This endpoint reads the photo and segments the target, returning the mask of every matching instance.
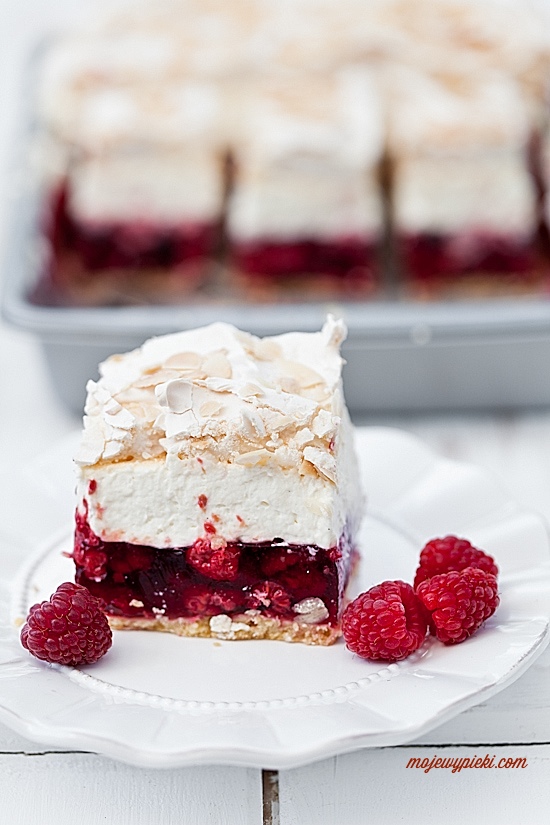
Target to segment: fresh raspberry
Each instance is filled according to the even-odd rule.
[[[428,616],[412,587],[402,580],[384,582],[363,593],[347,606],[342,617],[342,629],[346,647],[363,658],[373,660],[396,661],[403,659],[420,647],[426,635],[428,626]]]
[[[430,614],[430,629],[439,640],[448,645],[460,643],[472,635],[495,611],[499,603],[497,579],[494,575],[477,568],[469,567],[461,571],[451,571],[447,573],[436,575],[420,584],[416,594]]]
[[[37,658],[50,662],[67,665],[90,664],[100,659],[112,645],[112,633],[99,601],[84,586],[68,582],[60,585],[48,601],[44,601],[31,607],[26,622],[21,631],[21,641],[24,647]]]
[[[416,590],[419,584],[435,575],[452,571],[459,571],[469,567],[474,567],[496,576],[498,575],[498,568],[491,556],[476,548],[468,540],[449,535],[442,538],[435,538],[427,543],[420,554],[420,563],[414,579],[414,589]]]
[[[247,596],[247,607],[254,609],[268,609],[280,613],[284,613],[290,611],[291,603],[291,598],[284,588],[276,582],[270,581],[265,581],[257,584]]]
[[[201,538],[196,540],[186,551],[186,562],[210,579],[231,581],[237,577],[239,564],[240,550],[236,545],[224,544],[218,547],[213,547],[210,540]]]

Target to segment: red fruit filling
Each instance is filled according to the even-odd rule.
[[[238,573],[240,551],[237,546],[224,543],[219,546],[215,546],[207,539],[199,539],[186,549],[186,562],[209,579],[230,581],[235,579]]]
[[[237,614],[249,609],[260,610],[265,616],[293,619],[292,605],[307,598],[320,598],[329,612],[326,623],[337,623],[341,596],[347,580],[354,553],[347,537],[343,537],[337,553],[311,545],[286,545],[279,538],[270,543],[248,544],[237,542],[226,542],[216,537],[200,539],[190,546],[162,549],[123,542],[105,542],[92,532],[85,515],[77,512],[73,558],[76,566],[76,580],[105,602],[107,614],[129,617],[163,615],[169,618],[194,618],[222,613]]]
[[[234,259],[236,267],[245,274],[277,279],[303,275],[328,275],[368,284],[372,283],[374,279],[375,250],[372,245],[356,238],[345,238],[338,241],[324,242],[316,240],[306,240],[283,243],[269,240],[237,244],[234,251]]]
[[[163,227],[144,221],[100,223],[80,222],[72,216],[69,208],[67,190],[63,188],[53,196],[50,227],[48,234],[56,256],[68,251],[76,252],[85,270],[91,272],[108,269],[141,268],[153,268],[169,269],[193,258],[209,256],[215,242],[215,226],[209,225]]]
[[[428,281],[436,280],[440,277],[465,275],[471,273],[526,275],[534,271],[537,263],[535,245],[519,241],[513,237],[507,238],[497,234],[471,232],[459,235],[444,235],[427,233],[405,236],[401,239],[401,252],[406,271],[414,281]]]
[[[184,294],[198,285],[204,277],[206,263],[214,254],[219,243],[219,227],[216,221],[209,223],[163,225],[144,220],[121,222],[86,222],[77,220],[71,212],[67,188],[65,184],[52,194],[44,216],[42,231],[49,244],[51,253],[46,270],[31,294],[31,301],[44,305],[64,305],[68,299],[74,302],[74,296],[71,290],[75,283],[90,287],[105,275],[114,279],[108,293],[105,283],[99,293],[90,292],[94,300],[119,302],[121,297],[116,290],[122,290],[121,295],[132,294],[130,287],[139,281],[139,273],[168,274],[175,276],[167,287],[169,297],[178,289]],[[138,284],[138,297],[146,285],[145,281]],[[158,291],[158,279],[154,278],[152,288]],[[156,291],[152,298],[159,297]]]

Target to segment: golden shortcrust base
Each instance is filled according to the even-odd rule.
[[[119,630],[147,630],[168,632],[187,637],[213,638],[227,640],[266,639],[289,642],[297,642],[312,645],[332,645],[341,634],[340,628],[325,624],[317,625],[265,617],[257,611],[251,610],[233,617],[221,616],[207,617],[196,619],[177,618],[172,619],[159,615],[154,618],[137,617],[133,618],[114,616],[108,617],[111,628]]]

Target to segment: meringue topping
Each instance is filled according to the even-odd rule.
[[[112,356],[100,366],[101,379],[88,382],[83,437],[75,462],[83,467],[108,462],[165,457],[167,461],[206,454],[228,463],[255,465],[275,459],[279,466],[301,467],[304,473],[314,472],[334,483],[336,463],[329,447],[336,436],[343,408],[340,345],[346,334],[344,323],[329,316],[320,333],[292,333],[261,339],[223,323],[153,339],[128,354]]]

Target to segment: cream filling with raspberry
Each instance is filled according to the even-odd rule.
[[[181,458],[172,457],[108,464],[83,469],[78,498],[87,504],[89,525],[104,541],[123,541],[160,548],[188,546],[202,536],[216,534],[228,541],[263,542],[279,537],[292,544],[308,543],[329,549],[337,544],[349,514],[334,482],[305,465],[302,471],[270,464],[267,455],[253,464],[221,463],[210,458]]]

